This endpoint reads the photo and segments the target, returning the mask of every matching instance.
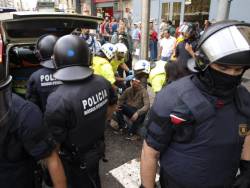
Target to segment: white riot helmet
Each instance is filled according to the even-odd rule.
[[[106,43],[102,45],[101,50],[110,61],[115,55],[117,51],[117,50],[116,46],[110,43]]]
[[[115,45],[117,49],[118,54],[119,53],[124,53],[125,55],[128,51],[128,49],[125,44],[121,43],[119,43],[115,44]]]
[[[144,73],[149,74],[150,72],[150,62],[146,60],[140,60],[136,62],[133,69],[136,75],[136,73]]]
[[[119,43],[115,44],[115,45],[117,49],[117,53],[116,54],[118,59],[121,59],[127,57],[128,49],[125,44],[121,43]]]

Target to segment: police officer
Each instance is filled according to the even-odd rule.
[[[28,101],[26,101],[17,95],[11,92],[11,82],[12,78],[8,74],[6,66],[0,62],[0,188],[33,188],[41,185],[35,184],[34,173],[36,165],[36,161],[42,160],[49,170],[55,187],[60,188],[66,188],[66,179],[64,173],[63,167],[56,151],[56,143],[46,127],[42,125],[42,114],[38,107],[34,104]]]
[[[240,83],[244,71],[250,67],[250,48],[250,25],[245,23],[234,21],[225,21],[216,23],[207,30],[200,39],[198,46],[198,52],[196,53],[195,68],[197,74],[185,77],[170,84],[158,93],[152,108],[149,122],[141,156],[141,169],[142,187],[153,188],[155,183],[155,176],[158,158],[160,161],[160,182],[162,187],[175,188],[244,188],[250,186],[250,143],[249,128],[250,112],[249,108],[250,100],[250,94]],[[240,169],[240,174],[235,181],[235,178],[239,167]]]
[[[116,43],[115,46],[117,50],[114,58],[110,62],[113,69],[114,74],[115,72],[115,77],[116,81],[115,84],[119,89],[118,88],[119,93],[122,93],[126,88],[126,87],[125,83],[131,81],[134,76],[133,75],[133,71],[129,69],[125,62],[128,56],[128,49],[125,44],[121,43]],[[124,70],[129,75],[125,78],[124,79],[122,74],[122,78],[118,73],[118,68],[120,68]]]
[[[45,110],[45,108],[47,100],[48,95],[57,88],[58,85],[62,84],[62,82],[57,80],[53,77],[53,73],[55,72],[55,68],[51,58],[53,51],[54,46],[58,38],[56,36],[52,35],[44,35],[38,39],[36,46],[36,54],[38,58],[40,61],[40,63],[43,68],[40,69],[33,73],[30,77],[27,83],[27,89],[26,98],[31,101],[38,105],[42,111],[43,113]]]
[[[158,60],[160,61],[156,61],[155,64],[154,68],[152,68],[149,74],[149,76],[148,81],[152,88],[155,93],[159,92],[163,86],[165,82],[166,78],[165,66],[167,62],[166,61]]]
[[[182,25],[179,31],[182,33],[183,33],[184,40],[178,43],[175,50],[175,55],[178,60],[180,59],[182,62],[187,62],[190,58],[194,57],[194,51],[195,51],[197,46],[196,29],[193,23],[187,23]],[[182,65],[184,68],[188,68],[187,67],[186,63]]]
[[[102,45],[100,52],[94,56],[92,61],[93,63],[92,68],[94,72],[94,74],[102,76],[110,82],[115,89],[116,87],[114,84],[116,80],[115,78],[115,74],[112,67],[111,63],[110,63],[114,58],[116,54],[117,49],[116,46],[110,43],[104,43],[106,44]]]
[[[54,52],[55,63],[57,70],[54,74],[55,79],[62,80],[64,84],[58,87],[56,91],[51,94],[48,98],[45,115],[45,124],[51,128],[56,139],[61,144],[60,151],[61,157],[63,161],[66,173],[70,186],[74,188],[95,188],[101,187],[98,170],[99,170],[99,160],[103,157],[104,151],[104,133],[106,116],[111,108],[117,102],[117,97],[113,91],[110,83],[101,76],[94,75],[92,70],[89,68],[91,60],[88,46],[85,41],[76,36],[70,35],[66,35],[59,39],[55,45]]]
[[[128,55],[128,48],[122,43],[119,43],[115,44],[115,46],[117,50],[114,58],[112,59],[111,64],[112,67],[114,72],[117,72],[118,67],[120,67],[125,71],[129,73],[127,74],[132,74],[132,70],[129,70],[128,66],[125,63],[126,60]]]

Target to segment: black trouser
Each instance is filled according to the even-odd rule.
[[[97,163],[95,167],[93,167],[91,171],[87,171],[86,169],[81,169],[79,164],[74,164],[70,163],[65,160],[63,160],[63,162],[67,178],[69,186],[68,184],[68,187],[71,188],[101,188],[100,178],[99,173],[99,163]]]
[[[126,104],[122,104],[124,105],[121,105],[121,110],[116,113],[117,115],[117,119],[119,126],[120,130],[122,128],[124,128],[125,124],[125,122],[123,116],[124,115],[128,117],[130,119],[137,110],[137,108],[130,106]],[[135,134],[139,125],[143,122],[145,118],[145,114],[141,115],[139,115],[138,119],[134,122],[133,123],[129,129],[128,132],[132,134]]]
[[[182,186],[177,184],[177,182],[172,179],[168,174],[167,176],[167,174],[161,167],[160,174],[160,182],[161,188],[185,188],[183,187]]]

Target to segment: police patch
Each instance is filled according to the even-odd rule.
[[[240,124],[239,127],[239,135],[242,136],[246,136],[250,133],[248,133],[248,128],[247,124]]]

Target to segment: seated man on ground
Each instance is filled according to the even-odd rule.
[[[121,131],[127,128],[128,128],[128,136],[127,139],[133,140],[137,139],[136,132],[140,124],[142,124],[145,118],[146,114],[149,109],[150,105],[149,97],[146,88],[142,85],[142,81],[146,76],[147,78],[149,73],[148,66],[145,65],[145,61],[141,59],[141,61],[136,62],[135,67],[141,67],[141,69],[134,69],[134,78],[131,82],[131,87],[127,88],[124,92],[120,97],[118,101],[118,103],[116,115],[118,126]],[[137,66],[136,63],[144,65],[142,66]],[[127,122],[124,119],[124,115],[128,120]],[[129,128],[126,123],[130,124]]]

